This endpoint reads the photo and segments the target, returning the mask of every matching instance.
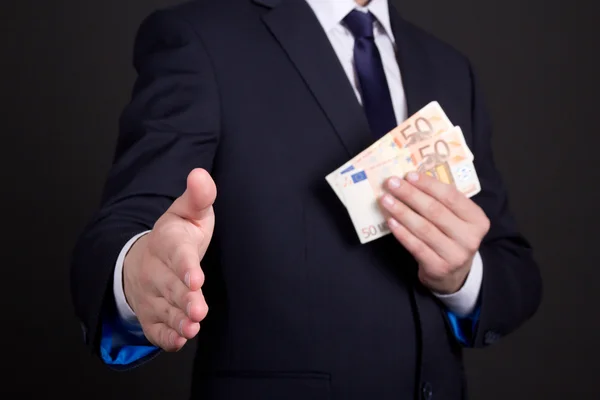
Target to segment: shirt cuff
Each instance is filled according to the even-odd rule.
[[[113,289],[116,305],[118,315],[121,321],[126,325],[131,326],[131,328],[139,328],[140,325],[136,315],[127,302],[124,292],[123,283],[123,269],[125,257],[135,242],[150,231],[145,231],[131,238],[125,245],[118,256],[114,272]]]
[[[444,303],[446,307],[458,317],[464,318],[472,313],[476,308],[482,283],[483,275],[483,262],[480,254],[478,251],[475,255],[469,274],[464,284],[460,290],[454,293],[445,295],[433,292],[434,295]]]

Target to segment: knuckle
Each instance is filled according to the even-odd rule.
[[[176,340],[178,337],[177,333],[172,329],[165,325],[161,326],[160,342],[159,346],[164,350],[168,352],[174,352],[178,350],[178,348],[176,345]]]
[[[460,252],[455,256],[450,264],[450,268],[452,272],[458,269],[468,263],[470,256],[469,258],[469,253],[465,251],[461,251],[463,252]]]
[[[191,313],[191,307],[196,303],[195,299],[194,292],[189,291],[185,291],[185,292],[181,294],[176,304],[176,308],[177,306],[183,313],[187,315],[188,312]],[[190,307],[189,311],[188,307]]]
[[[448,206],[448,207],[453,208],[458,205],[458,204],[461,199],[462,193],[457,190],[453,186],[447,185],[448,187],[445,194],[444,198],[445,202]]]
[[[400,203],[396,202],[392,213],[394,217],[398,220],[402,221],[407,213],[407,209]]]
[[[154,309],[150,304],[146,298],[142,298],[135,302],[136,307],[134,308],[132,307],[141,323],[144,325],[143,321],[148,320],[152,320],[156,319],[156,313]]]
[[[399,241],[404,242],[409,239],[409,234],[407,230],[406,229],[402,229],[402,227],[397,226],[388,224],[389,229],[393,232],[393,234]]]
[[[491,227],[491,223],[490,221],[484,213],[482,211],[481,224],[480,222],[481,231],[481,235],[482,237],[486,235],[489,231]]]
[[[164,286],[164,291],[165,297],[169,298],[167,299],[172,299],[175,291],[175,279],[172,278],[165,281]]]
[[[195,302],[194,301],[194,292],[190,291],[185,291],[185,292],[181,294],[179,304],[184,305],[187,307],[187,304]]]
[[[434,200],[428,206],[427,204],[426,210],[427,214],[431,217],[431,219],[435,220],[439,219],[442,215],[444,211],[444,209],[443,205],[439,202]]]
[[[165,317],[163,322],[169,325],[170,327],[175,328],[177,327],[177,313],[175,308],[169,305],[165,305],[164,308],[164,315]]]
[[[180,268],[181,270],[179,274],[182,275],[182,280],[191,286],[189,287],[197,287],[197,283],[203,284],[203,279],[202,272],[199,267],[199,262],[197,265],[197,260],[194,260],[193,257],[187,257],[181,264]],[[186,282],[187,279],[190,282]]]
[[[423,276],[427,278],[427,280],[436,281],[442,280],[446,275],[446,274],[442,265],[438,264],[431,264],[433,265],[428,265],[423,267],[422,270]]]
[[[159,325],[155,324],[150,325],[146,324],[142,324],[142,330],[146,338],[149,342],[155,346],[162,347],[163,340],[162,339],[162,333]]]
[[[460,267],[464,266],[470,262],[471,262],[473,252],[464,252],[461,259],[461,263],[459,264],[459,268]]]
[[[168,301],[172,304],[176,303],[177,297],[177,291],[178,281],[177,279],[174,275],[172,278],[167,280],[164,287],[164,291],[163,294],[167,301]]]
[[[438,264],[437,264],[434,269],[436,271],[436,275],[437,279],[442,279],[448,276],[453,272],[453,267],[449,264],[451,263],[443,262],[443,261]]]
[[[417,258],[419,258],[424,255],[424,254],[426,250],[424,243],[420,241],[414,241],[411,245],[413,255]]]
[[[467,249],[470,254],[477,252],[479,249],[479,244],[480,244],[479,240],[475,239],[472,239],[467,242]]]
[[[425,221],[423,221],[417,225],[416,230],[419,234],[420,237],[425,237],[429,236],[432,232],[433,228],[433,225]]]
[[[466,238],[465,243],[466,250],[470,253],[474,253],[479,250],[480,243],[480,239],[478,234],[471,234]]]
[[[404,198],[413,196],[415,193],[415,187],[411,184],[402,184],[398,190],[396,191],[399,196]]]
[[[166,351],[173,351],[174,349],[174,337],[175,335],[173,331],[165,326],[163,326],[161,330],[160,341],[160,346]]]

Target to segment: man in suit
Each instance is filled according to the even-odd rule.
[[[75,250],[72,272],[73,298],[87,344],[110,367],[125,370],[151,359],[162,351],[178,351],[192,338],[199,340],[191,396],[204,399],[405,399],[460,399],[466,396],[461,348],[488,346],[517,328],[535,313],[541,298],[541,280],[529,245],[518,231],[509,211],[506,192],[492,158],[490,122],[470,62],[457,51],[402,19],[388,1],[320,0],[196,0],[153,13],[141,25],[136,39],[134,62],[138,75],[130,103],[123,112],[116,154],[99,211],[82,234]],[[428,103],[437,100],[455,125],[461,126],[474,158],[483,191],[471,199],[427,176],[395,177],[386,182],[381,204],[393,234],[361,246],[346,212],[323,177]]]

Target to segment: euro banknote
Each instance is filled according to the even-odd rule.
[[[403,176],[406,170],[406,160],[399,156],[374,165],[346,173],[340,188],[343,198],[347,200],[346,206],[354,227],[361,243],[366,243],[390,233],[385,218],[380,209],[377,200],[383,193],[383,183],[389,176]]]
[[[411,116],[397,127],[347,162],[328,175],[326,179],[342,203],[345,204],[342,192],[338,184],[338,180],[342,175],[365,168],[388,159],[395,158],[398,154],[399,148],[404,148],[411,144],[416,143],[424,139],[430,138],[449,130],[453,125],[437,101],[433,101],[428,104]]]
[[[325,177],[327,181],[347,210],[361,243],[367,243],[390,233],[384,214],[380,209],[378,200],[384,193],[383,183],[391,176],[404,177],[408,172],[417,171],[431,176],[446,184],[453,185],[469,198],[480,192],[481,188],[474,164],[474,157],[466,142],[461,127],[453,125],[438,102],[431,102],[394,129],[353,158]]]

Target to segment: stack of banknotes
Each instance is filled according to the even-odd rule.
[[[326,177],[327,181],[347,209],[361,243],[371,242],[390,233],[385,216],[380,207],[378,200],[384,193],[383,185],[386,179],[393,176],[403,177],[411,171],[425,173],[447,184],[451,184],[469,198],[480,192],[481,188],[473,162],[474,158],[465,141],[461,128],[452,124],[438,102],[431,102],[390,132]]]

